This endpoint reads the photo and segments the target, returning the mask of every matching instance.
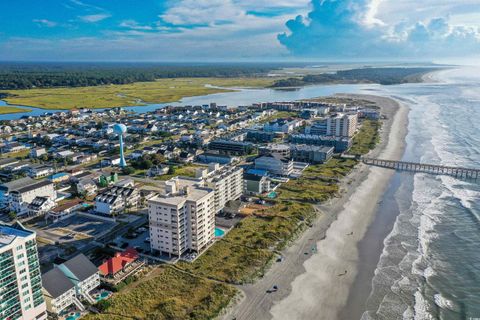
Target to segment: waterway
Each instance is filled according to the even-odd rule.
[[[174,106],[191,105],[200,105],[207,104],[214,102],[220,105],[237,106],[242,105],[246,105],[258,102],[289,101],[329,95],[340,92],[347,93],[352,93],[379,87],[378,85],[363,85],[314,85],[290,90],[272,89],[240,89],[234,92],[219,93],[201,96],[190,97],[186,97],[176,102],[152,104],[124,107],[125,110],[141,113],[149,112],[170,105]],[[0,120],[12,120],[21,118],[23,116],[36,116],[53,112],[66,111],[64,110],[49,110],[31,107],[22,106],[22,108],[31,109],[31,112],[8,114],[4,114],[0,115]],[[4,101],[0,100],[0,107],[7,105]],[[95,109],[95,111],[102,111],[105,109]]]

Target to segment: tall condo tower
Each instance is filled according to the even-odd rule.
[[[122,168],[127,166],[124,156],[123,143],[123,138],[125,134],[127,131],[127,127],[123,124],[115,124],[113,128],[114,132],[118,134],[119,138],[120,146],[120,167],[122,167]]]

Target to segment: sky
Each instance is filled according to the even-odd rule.
[[[65,61],[254,61],[307,60],[329,61],[342,60],[403,60],[474,59],[480,56],[480,0],[219,0],[0,0],[0,60]]]

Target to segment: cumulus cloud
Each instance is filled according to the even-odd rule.
[[[412,57],[432,58],[450,56],[474,55],[480,52],[480,28],[473,26],[466,26],[450,24],[447,16],[434,17],[417,13],[415,20],[408,19],[398,20],[386,15],[379,15],[379,11],[383,9],[388,1],[382,0],[312,0],[312,9],[307,16],[299,16],[286,22],[289,32],[279,34],[278,39],[289,51],[298,56],[309,56],[323,58],[408,58]],[[432,11],[439,12],[445,12],[445,3],[439,8],[431,4]],[[461,12],[460,7],[449,7],[452,12]],[[408,17],[408,10],[403,13]]]

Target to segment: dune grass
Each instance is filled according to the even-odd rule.
[[[53,88],[39,89],[9,90],[1,91],[8,96],[4,100],[11,104],[29,106],[47,109],[99,108],[108,108],[126,106],[136,106],[148,103],[165,103],[178,101],[184,97],[194,96],[233,91],[230,89],[218,88],[210,86],[231,87],[266,87],[272,84],[274,79],[264,77],[260,78],[243,77],[245,78],[184,78],[162,79],[151,82],[141,82],[123,85],[112,85],[85,87]]]
[[[362,125],[361,129],[354,138],[352,147],[349,151],[349,154],[356,155],[363,155],[367,153],[372,149],[373,149],[380,139],[379,130],[381,126],[381,122],[377,120],[365,120]]]
[[[94,315],[87,315],[82,319],[91,320],[130,319],[153,319],[157,320],[167,319],[172,320],[189,319],[204,320],[213,318],[225,307],[237,292],[234,287],[193,276],[170,267],[161,267],[154,271],[154,275],[138,281],[126,287],[109,299],[99,305],[102,310],[102,314]]]

